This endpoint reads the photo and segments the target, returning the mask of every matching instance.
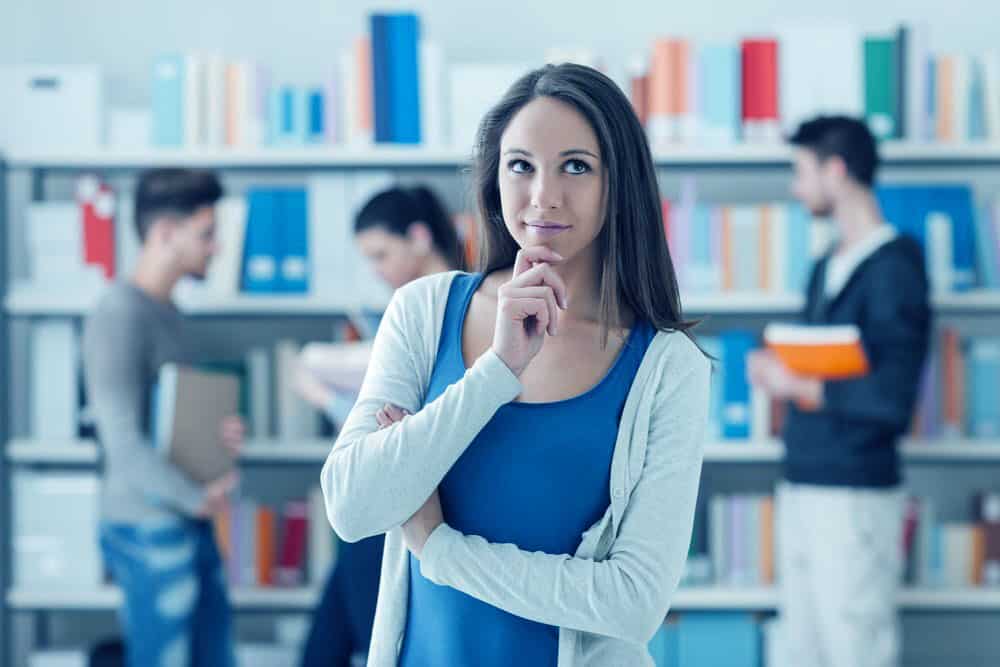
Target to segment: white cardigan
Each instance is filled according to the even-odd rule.
[[[678,584],[689,547],[703,455],[709,399],[710,362],[684,333],[659,332],[650,344],[627,396],[612,459],[608,512],[583,534],[576,554],[554,555],[528,552],[510,544],[494,544],[476,536],[466,536],[442,523],[427,540],[420,561],[421,573],[435,583],[448,586],[523,618],[560,627],[558,667],[653,665],[646,646],[665,617]],[[456,272],[420,278],[397,291],[380,326],[360,396],[325,462],[320,478],[328,516],[333,529],[348,542],[387,532],[369,666],[395,667],[402,646],[407,610],[409,561],[400,526],[418,510],[499,407],[514,400],[522,390],[519,380],[491,349],[484,353],[460,379],[429,405],[422,405],[435,361],[449,289]],[[378,431],[375,412],[388,402],[414,413],[388,429]]]

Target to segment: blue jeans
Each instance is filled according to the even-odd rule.
[[[125,638],[127,665],[134,667],[235,667],[231,611],[227,595],[223,568],[210,522],[179,518],[148,524],[103,523],[100,528],[100,544],[103,556],[124,597],[123,606],[119,615]]]

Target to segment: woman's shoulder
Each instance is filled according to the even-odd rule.
[[[659,363],[669,370],[668,375],[674,377],[684,377],[692,373],[709,375],[711,368],[711,360],[697,343],[693,336],[686,332],[677,330],[660,330],[655,334],[648,353],[653,353]]]

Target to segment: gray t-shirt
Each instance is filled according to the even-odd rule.
[[[122,282],[112,286],[86,320],[83,338],[84,375],[90,404],[93,410],[104,455],[104,468],[101,499],[102,519],[115,522],[139,522],[184,514],[193,515],[203,503],[204,495],[202,487],[160,456],[151,444],[149,416],[151,395],[160,367],[167,362],[190,363],[192,355],[182,316],[172,304],[157,300],[133,284]]]

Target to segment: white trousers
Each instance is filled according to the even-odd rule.
[[[899,489],[862,489],[782,483],[777,487],[778,568],[784,656],[793,667],[898,667],[900,658],[900,629],[896,602],[902,571],[902,524],[904,493]]]

